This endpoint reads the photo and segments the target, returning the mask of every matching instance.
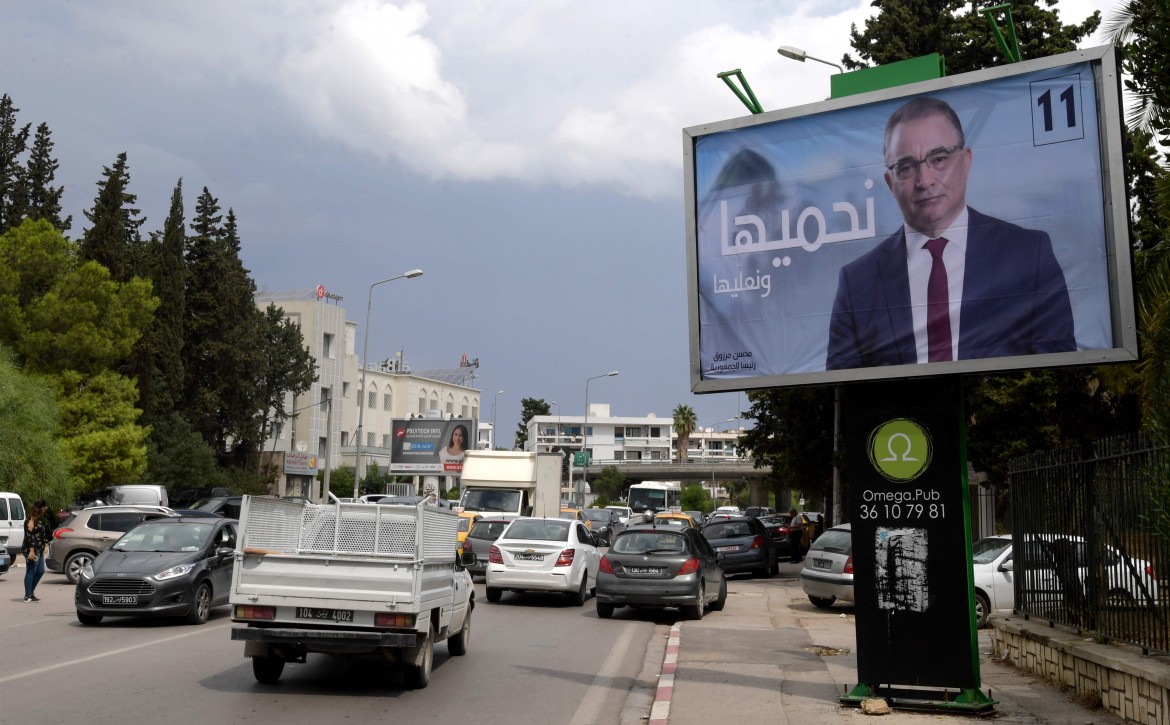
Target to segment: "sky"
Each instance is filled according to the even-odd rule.
[[[782,58],[775,49],[786,44],[836,64],[850,49],[847,35],[875,12],[867,0],[526,0],[280,0],[165,2],[39,0],[4,3],[0,33],[0,93],[11,96],[21,124],[46,122],[52,132],[72,237],[82,233],[103,171],[124,150],[147,231],[161,229],[176,182],[182,178],[188,222],[203,187],[237,215],[244,263],[261,292],[324,288],[338,295],[362,338],[371,284],[418,268],[425,274],[373,288],[368,359],[378,361],[400,352],[413,370],[456,367],[463,353],[476,360],[485,422],[495,403],[499,445],[510,445],[525,396],[557,402],[552,414],[583,415],[588,379],[615,369],[621,374],[588,382],[589,403],[610,403],[612,415],[669,417],[679,403],[693,406],[700,426],[722,429],[749,406],[746,393],[691,393],[687,307],[682,128],[747,115],[747,110],[715,74],[741,68],[766,111],[812,103],[827,98],[831,66]],[[1061,20],[1078,23],[1096,8],[1108,17],[1117,2],[1061,0]]]

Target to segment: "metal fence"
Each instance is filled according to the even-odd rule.
[[[1170,450],[1165,441],[1146,434],[1106,439],[1087,449],[1071,448],[1033,454],[1013,460],[1010,470],[1013,532],[1012,572],[1017,614],[1058,623],[1105,639],[1133,644],[1149,651],[1170,652],[1170,577],[1163,579],[1170,570]]]

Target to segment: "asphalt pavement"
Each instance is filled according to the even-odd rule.
[[[714,722],[753,722],[813,724],[876,717],[840,704],[838,698],[856,684],[856,644],[853,607],[838,604],[828,610],[814,608],[801,591],[798,565],[784,563],[778,575],[764,580],[736,576],[729,579],[729,594],[724,612],[710,612],[700,621],[678,620],[670,629],[649,722],[653,725],[709,725]],[[991,659],[991,631],[984,629],[979,634],[980,671],[984,690],[997,702],[992,712],[982,717],[1000,723],[1121,725],[1123,721],[1100,710],[1089,710],[1056,687]],[[970,715],[895,710],[881,717],[883,723],[916,723],[953,722],[973,719]]]

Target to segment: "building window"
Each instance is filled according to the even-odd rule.
[[[342,397],[344,398],[348,395],[348,391],[350,386],[350,382],[343,382],[343,392]]]
[[[383,434],[382,437],[382,445],[381,443],[382,448],[391,448],[390,439],[390,434]]]
[[[429,402],[429,410],[438,410],[439,408],[438,394],[437,391],[431,395],[432,396]]]
[[[725,448],[722,441],[710,441],[708,444],[708,448],[713,451],[721,451]]]
[[[371,390],[367,392],[367,407],[372,409],[376,407],[376,402],[377,394],[375,390]]]
[[[373,447],[375,440],[375,433],[371,432],[366,432],[366,447]]]
[[[418,402],[418,415],[425,415],[427,403],[427,399],[425,391],[420,391]]]
[[[383,395],[383,411],[390,411],[392,408],[392,393],[388,392]]]
[[[650,437],[657,438],[661,437],[661,428],[657,426],[650,426]]]
[[[631,451],[630,450],[628,460],[642,460],[642,453],[639,451]]]
[[[323,387],[320,390],[320,397],[319,410],[323,413],[328,411],[331,392],[331,388]]]
[[[614,436],[615,440],[623,440],[625,436],[625,428],[618,426],[614,428]]]
[[[472,406],[471,411],[471,418],[478,420],[479,416],[479,410],[478,406]]]
[[[330,359],[334,358],[334,335],[329,333],[323,333],[323,358]]]
[[[349,436],[348,431],[340,431],[340,445],[344,447],[349,445]]]
[[[614,452],[614,461],[623,461],[625,452],[620,450]]]
[[[320,437],[318,443],[318,456],[323,458],[325,456],[327,448],[327,441],[326,437]]]
[[[654,450],[650,452],[650,460],[661,460],[661,451]]]
[[[445,404],[445,412],[449,415],[454,415],[454,403],[453,398],[449,396]]]

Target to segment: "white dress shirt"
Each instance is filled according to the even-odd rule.
[[[929,362],[929,350],[927,328],[927,288],[933,260],[931,253],[923,246],[932,238],[904,224],[912,318],[918,363]],[[958,360],[958,345],[960,337],[960,316],[962,300],[969,213],[965,206],[959,216],[940,236],[949,240],[943,251],[943,260],[947,274],[951,334],[952,360]]]

